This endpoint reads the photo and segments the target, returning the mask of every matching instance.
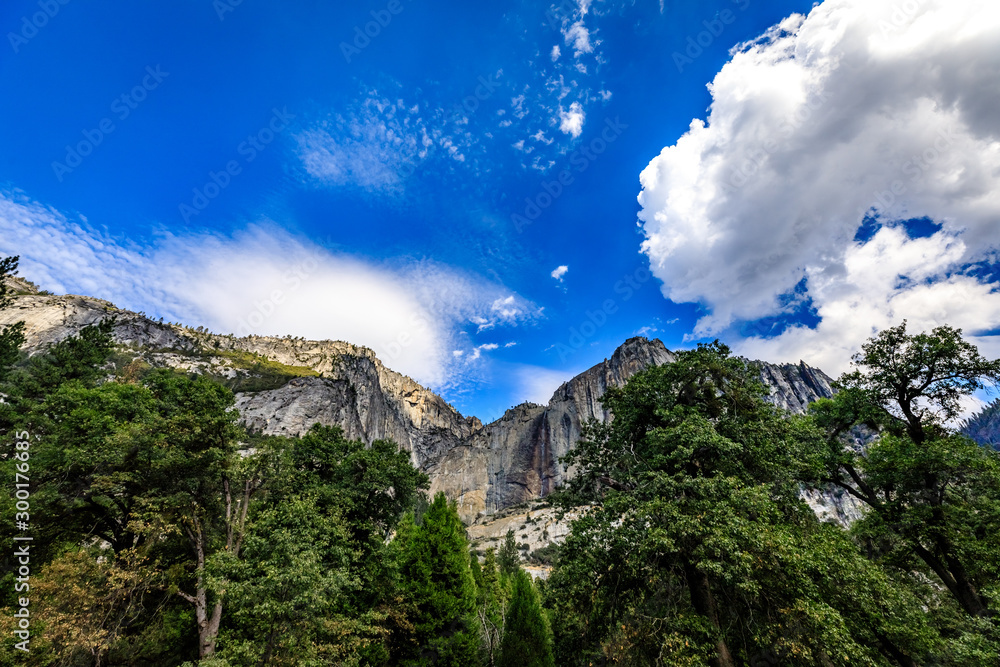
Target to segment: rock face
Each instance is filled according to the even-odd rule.
[[[771,390],[769,400],[780,408],[799,414],[805,413],[809,404],[820,398],[830,398],[833,394],[830,377],[818,369],[814,369],[800,361],[798,365],[790,364],[777,365],[761,362],[755,362],[759,368],[762,382]]]
[[[441,490],[457,502],[461,516],[468,523],[521,503],[546,496],[571,474],[559,461],[579,439],[582,425],[590,418],[605,422],[611,418],[599,401],[608,388],[621,386],[640,370],[675,359],[659,340],[632,337],[609,358],[558,387],[546,406],[525,403],[509,409],[501,418],[484,426],[476,417],[463,417],[443,399],[411,379],[384,367],[371,350],[339,341],[308,341],[294,338],[221,336],[153,320],[97,299],[75,296],[50,296],[22,292],[11,308],[0,312],[0,325],[25,320],[28,352],[38,351],[104,318],[116,316],[114,335],[127,355],[154,366],[166,366],[238,380],[270,372],[270,385],[237,393],[237,406],[247,427],[271,435],[298,435],[316,423],[341,426],[347,436],[369,442],[389,438],[410,452],[412,462],[430,475],[432,493]],[[815,398],[831,396],[830,377],[806,365],[773,365],[755,361],[776,405],[799,413]],[[279,370],[264,370],[247,359],[267,361]]]
[[[1000,451],[1000,398],[989,404],[980,412],[966,421],[961,427],[960,431],[980,444]]]

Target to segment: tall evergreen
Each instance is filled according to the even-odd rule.
[[[497,667],[554,667],[553,642],[549,621],[541,606],[540,599],[529,574],[519,569],[513,575],[513,588],[512,597],[506,613],[506,623],[496,663]]]
[[[464,527],[453,503],[449,503],[444,494],[439,492],[426,511],[421,526],[405,523],[398,538],[407,541],[401,547],[400,573],[402,590],[413,611],[414,640],[398,659],[405,665],[434,665],[462,667],[478,664],[478,636],[475,625],[476,587],[471,568],[469,550]]]
[[[478,589],[476,616],[484,661],[488,667],[493,667],[503,636],[509,596],[509,578],[498,571],[495,549],[490,548],[486,553],[484,561],[479,569],[480,574],[477,580]]]
[[[497,558],[499,568],[502,573],[510,575],[514,573],[518,570],[520,561],[520,556],[518,552],[514,534],[512,530],[508,530],[503,543],[500,548]]]

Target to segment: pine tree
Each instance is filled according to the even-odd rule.
[[[500,571],[505,574],[513,574],[518,570],[520,561],[520,556],[518,552],[514,534],[512,530],[508,530],[505,536],[504,542],[501,546],[497,558]]]
[[[401,537],[406,540],[401,553],[401,587],[407,600],[415,610],[413,620],[416,644],[398,658],[403,665],[434,665],[462,667],[478,664],[478,639],[473,618],[476,602],[476,588],[470,564],[469,550],[464,527],[453,504],[440,491],[428,508],[420,526],[405,525]]]
[[[491,548],[486,553],[477,582],[478,590],[476,616],[478,622],[482,652],[487,666],[493,667],[502,640],[509,593],[505,575],[501,575],[497,570],[496,551]]]
[[[551,630],[548,619],[541,606],[540,599],[529,574],[519,569],[513,576],[513,592],[506,616],[506,625],[496,663],[497,667],[554,667],[553,642]]]

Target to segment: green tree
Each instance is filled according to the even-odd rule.
[[[906,334],[906,321],[871,338],[853,360],[854,369],[838,379],[839,394],[814,406],[818,421],[826,427],[831,439],[823,479],[847,490],[870,510],[855,529],[883,552],[886,561],[908,571],[920,562],[930,570],[967,614],[986,617],[996,611],[986,588],[995,586],[1000,569],[1000,455],[954,433],[947,425],[960,415],[962,398],[984,387],[986,382],[1000,383],[1000,360],[989,361],[955,329],[944,325],[928,333]],[[880,434],[863,453],[855,446],[853,428],[862,424]]]
[[[503,544],[500,547],[497,557],[497,561],[499,569],[502,573],[509,575],[514,573],[519,569],[520,557],[513,530],[508,530],[505,536]]]
[[[495,550],[491,548],[486,551],[483,564],[477,568],[480,573],[477,582],[476,618],[478,622],[481,646],[485,664],[489,667],[493,667],[504,634],[506,613],[510,594],[505,575],[498,570]],[[473,568],[474,575],[477,567]]]
[[[551,630],[547,616],[541,605],[539,596],[529,574],[519,569],[513,576],[513,588],[512,595],[506,615],[506,622],[498,657],[495,664],[499,667],[554,667],[553,647]]]
[[[427,486],[427,476],[414,468],[407,453],[391,441],[377,441],[368,447],[361,441],[346,439],[340,429],[316,425],[300,438],[254,438],[252,442],[256,455],[267,461],[266,482],[248,517],[248,538],[238,558],[222,551],[213,588],[226,588],[226,617],[223,621],[223,655],[234,664],[254,664],[265,655],[273,663],[303,664],[313,660],[375,664],[385,663],[389,631],[407,621],[401,611],[387,536],[396,529],[401,513],[413,506],[418,490]],[[323,572],[312,585],[304,572]],[[274,628],[274,632],[260,633],[261,627]]]
[[[415,526],[410,519],[405,521],[397,537],[401,542],[400,568],[401,584],[405,599],[413,607],[414,640],[399,657],[401,664],[414,665],[432,664],[465,667],[478,664],[479,644],[474,613],[476,602],[476,589],[471,569],[469,551],[464,528],[454,503],[450,503],[440,491],[425,512],[421,526]]]
[[[241,553],[237,555],[227,550],[216,552],[209,564],[210,584],[213,589],[226,591],[226,626],[220,637],[220,656],[233,665],[297,665],[329,661],[341,664],[354,656],[358,642],[344,641],[344,635],[358,636],[355,627],[361,620],[344,617],[348,593],[359,585],[357,578],[351,574],[350,536],[342,520],[322,511],[310,497],[293,497],[269,504],[251,518]]]
[[[23,321],[0,328],[0,381],[3,380],[10,367],[17,359],[20,347],[25,343],[24,329],[25,325]],[[9,307],[12,299],[7,282],[7,278],[16,274],[19,260],[18,255],[0,259],[0,311]]]
[[[591,423],[568,460],[579,470],[562,502],[591,506],[575,523],[546,586],[547,604],[553,609],[559,664],[581,664],[604,659],[620,664],[735,665],[753,661],[763,651],[774,651],[785,665],[909,664],[932,649],[934,635],[922,620],[918,600],[867,561],[839,528],[821,525],[800,496],[795,471],[814,465],[824,446],[821,434],[807,419],[787,416],[763,400],[765,390],[745,362],[731,357],[727,347],[717,343],[678,353],[676,362],[649,369],[631,378],[623,389],[609,389],[602,402],[616,417],[610,424]]]

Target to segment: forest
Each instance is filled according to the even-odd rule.
[[[905,322],[872,336],[837,382],[834,398],[816,401],[808,415],[790,415],[771,405],[754,369],[718,341],[677,353],[675,362],[643,371],[601,399],[615,417],[609,424],[592,423],[565,462],[576,470],[570,482],[548,498],[562,510],[579,512],[569,536],[554,549],[552,575],[535,581],[525,572],[512,533],[499,550],[473,553],[454,505],[442,493],[428,497],[428,479],[394,441],[350,441],[339,429],[317,425],[300,437],[264,436],[241,427],[231,389],[211,379],[136,363],[117,363],[111,320],[104,320],[30,358],[20,351],[25,332],[17,324],[0,331],[0,466],[4,479],[0,665],[106,666],[399,665],[485,666],[624,665],[730,666],[741,665],[999,665],[1000,651],[1000,455],[956,430],[966,397],[1000,383],[1000,360],[988,360],[953,327],[910,333]],[[849,527],[820,521],[801,495],[805,488],[846,494],[863,509]],[[0,275],[13,274],[17,257],[0,262]],[[6,288],[0,286],[0,309],[11,304]]]

